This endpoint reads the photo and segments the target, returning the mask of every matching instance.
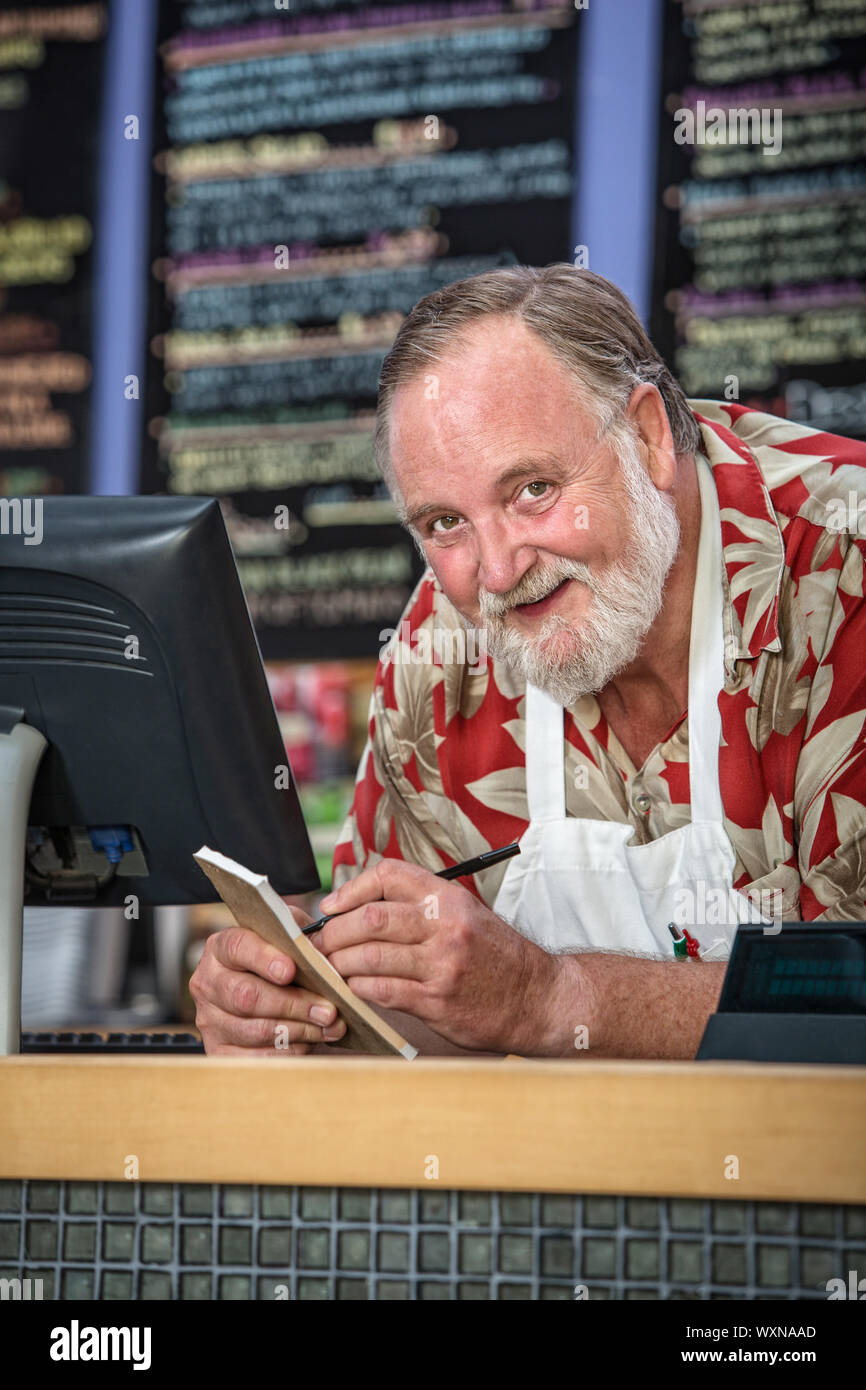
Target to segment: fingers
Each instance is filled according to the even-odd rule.
[[[434,1024],[441,1011],[439,1001],[428,999],[421,982],[385,976],[353,976],[346,980],[357,997],[377,1008],[405,1013]]]
[[[297,1045],[336,1040],[346,1032],[345,1023],[337,1017],[336,1007],[328,1000],[296,985],[282,986],[272,983],[274,961],[285,963],[289,979],[295,976],[294,962],[244,928],[223,930],[209,938],[189,986],[197,1007],[196,1021],[208,1053],[230,1046],[248,1050],[276,1048],[285,1052]]]
[[[197,1006],[196,1024],[202,1035],[206,1050],[211,1055],[222,1054],[226,1048],[243,1055],[263,1054],[273,1052],[283,1055],[297,1055],[301,1049],[324,1042],[337,1040],[346,1033],[346,1024],[339,1018],[329,1027],[324,1029],[316,1024],[300,1022],[290,1022],[274,1018],[239,1018],[206,1003]]]
[[[381,902],[368,902],[357,909],[344,913],[330,921],[308,939],[316,948],[326,955],[345,978],[345,973],[333,957],[333,953],[363,942],[374,942],[380,940],[398,941],[408,945],[417,945],[427,940],[438,921],[437,917],[427,918],[417,904]]]
[[[240,927],[231,927],[220,931],[207,939],[206,952],[210,951],[218,964],[229,970],[251,972],[265,979],[270,979],[279,985],[289,984],[295,976],[295,963],[291,957],[265,941],[251,930]]]
[[[334,1005],[324,998],[298,986],[288,989],[262,977],[263,968],[268,970],[270,948],[252,933],[241,929],[228,929],[209,938],[190,985],[194,998],[203,1000],[230,1014],[245,1017],[288,1019],[307,1019],[324,1024],[332,1020],[336,1012]],[[290,957],[282,957],[288,966],[290,979],[294,977],[296,967]],[[232,938],[252,938],[252,941],[223,941],[224,936]],[[259,945],[265,947],[264,957],[258,950]],[[242,963],[250,962],[245,968]]]
[[[323,914],[349,911],[365,903],[383,899],[408,902],[421,900],[427,894],[440,892],[447,884],[426,869],[394,859],[382,859],[376,864],[364,870],[321,900],[320,907]]]
[[[371,976],[422,981],[432,977],[434,967],[432,959],[423,947],[388,941],[364,941],[333,952],[329,955],[330,962],[346,981],[351,977]]]

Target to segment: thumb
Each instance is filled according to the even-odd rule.
[[[297,924],[301,927],[305,927],[311,924],[315,919],[298,904],[297,898],[290,896],[284,896],[282,900],[289,908]]]

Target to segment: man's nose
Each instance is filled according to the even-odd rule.
[[[478,550],[478,584],[492,594],[498,596],[504,595],[511,591],[531,568],[537,559],[536,550],[510,534],[506,525],[488,525],[475,531]]]

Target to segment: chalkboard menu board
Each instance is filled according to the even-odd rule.
[[[421,3],[296,0],[284,7],[262,0],[188,0],[161,6],[162,130],[154,163],[164,181],[160,241],[154,253],[153,385],[149,395],[153,444],[142,488],[220,496],[262,650],[267,658],[371,656],[382,644],[380,633],[395,623],[421,569],[414,546],[400,526],[374,466],[371,433],[380,365],[403,316],[426,292],[499,265],[570,259],[576,12],[560,0],[425,0]]]
[[[0,495],[86,491],[91,369],[92,249],[101,79],[108,6],[83,0],[78,3],[2,2],[0,6]]]
[[[759,4],[726,0],[666,0],[655,294],[652,335],[690,395],[735,400],[836,433],[866,438],[866,2],[860,0],[762,0]]]

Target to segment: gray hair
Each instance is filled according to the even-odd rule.
[[[519,318],[543,341],[554,356],[574,377],[576,398],[598,424],[598,435],[611,434],[615,446],[621,446],[630,430],[624,414],[632,392],[639,384],[650,383],[659,390],[667,413],[676,452],[688,456],[701,447],[701,432],[681,387],[649,339],[630,301],[610,280],[562,261],[545,267],[511,266],[484,272],[447,285],[420,300],[402,324],[381,368],[374,444],[376,462],[405,521],[405,512],[390,457],[389,424],[394,391],[446,356],[464,327],[486,315],[506,314]]]

